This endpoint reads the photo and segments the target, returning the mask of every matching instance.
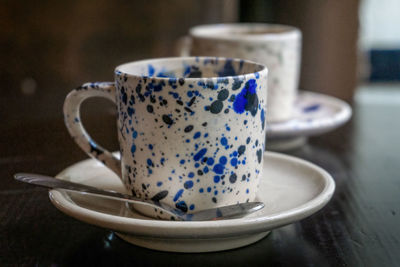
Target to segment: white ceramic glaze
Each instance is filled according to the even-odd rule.
[[[332,178],[326,171],[315,165],[300,159],[276,153],[266,152],[264,158],[263,177],[261,181],[257,199],[264,202],[266,207],[259,211],[242,218],[217,221],[193,222],[165,221],[152,219],[131,211],[119,202],[87,196],[61,190],[53,190],[49,192],[50,199],[55,206],[66,214],[82,221],[115,231],[123,239],[133,244],[157,250],[181,252],[200,252],[217,251],[235,248],[247,245],[257,241],[266,236],[268,232],[278,227],[295,222],[313,214],[324,206],[333,195],[335,184]],[[74,164],[60,173],[58,178],[122,192],[126,190],[116,175],[99,163],[91,159]]]
[[[137,61],[118,66],[115,71],[115,83],[87,83],[71,92],[67,97],[64,106],[65,123],[70,133],[79,146],[89,155],[99,160],[120,176],[130,193],[140,198],[161,201],[182,211],[191,213],[204,209],[254,200],[261,175],[265,136],[265,114],[267,91],[267,69],[262,65],[250,61],[212,57],[177,57]],[[81,122],[79,111],[80,104],[87,98],[96,96],[105,97],[114,101],[117,106],[117,122],[121,161],[100,146],[86,133]]]
[[[251,60],[266,65],[269,71],[267,109],[267,121],[271,122],[284,121],[291,118],[293,110],[293,104],[295,100],[298,88],[301,52],[301,34],[300,30],[292,26],[273,24],[249,23],[237,23],[235,24],[226,24],[202,25],[191,28],[189,34],[192,42],[187,42],[190,48],[183,47],[183,50],[188,51],[190,55],[201,56],[218,56],[239,58]]]

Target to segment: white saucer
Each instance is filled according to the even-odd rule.
[[[244,246],[255,242],[266,236],[271,230],[307,217],[322,208],[330,199],[334,191],[335,184],[332,178],[327,172],[313,164],[297,158],[266,151],[264,161],[264,176],[260,184],[258,200],[264,202],[266,206],[261,210],[242,218],[217,221],[189,222],[153,220],[131,211],[121,202],[59,190],[50,190],[49,196],[53,204],[60,210],[68,215],[85,222],[116,231],[121,238],[133,244],[140,246],[157,250],[180,252],[204,252],[225,250]],[[70,166],[58,175],[58,178],[108,189],[125,192],[123,185],[115,174],[93,159],[89,159]]]
[[[306,141],[306,137],[314,135],[319,135],[330,131],[342,125],[351,118],[352,112],[350,105],[343,101],[334,97],[322,94],[305,91],[300,91],[295,103],[295,108],[293,118],[287,121],[282,122],[270,123],[267,126],[267,140],[266,147],[270,150],[285,150],[300,146]]]

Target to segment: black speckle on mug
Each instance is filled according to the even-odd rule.
[[[216,114],[220,113],[223,108],[223,102],[219,100],[215,100],[211,105],[210,108],[210,112],[214,114]]]

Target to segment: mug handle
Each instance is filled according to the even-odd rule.
[[[96,159],[101,162],[107,167],[117,174],[121,179],[121,163],[120,159],[96,143],[89,135],[86,131],[81,121],[80,114],[80,107],[83,101],[92,97],[103,97],[116,103],[116,90],[114,82],[97,82],[95,83],[86,83],[70,92],[67,96],[65,100],[63,109],[65,124],[70,134],[81,149],[91,157]]]
[[[178,39],[175,44],[175,54],[178,56],[182,57],[186,57],[190,56],[190,50],[192,42],[192,38],[188,35],[184,36],[183,36]]]

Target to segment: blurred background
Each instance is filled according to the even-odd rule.
[[[107,0],[35,1],[0,0],[0,85],[0,116],[5,137],[0,144],[2,151],[14,152],[7,148],[7,140],[26,137],[22,125],[27,118],[30,122],[47,120],[43,127],[48,129],[59,128],[62,132],[62,105],[67,92],[87,81],[108,81],[113,79],[113,70],[118,64],[145,58],[175,56],[175,41],[186,34],[189,28],[199,24],[233,22],[264,22],[288,24],[299,27],[303,33],[303,44],[300,89],[316,91],[335,96],[352,103],[355,98],[375,100],[384,92],[389,98],[397,92],[397,83],[400,79],[400,11],[400,2],[396,0],[246,0],[177,0],[163,1],[159,0],[145,1]],[[114,106],[105,100],[91,101],[85,105],[84,118],[91,118],[87,124],[98,124],[107,119],[111,126]],[[373,96],[354,93],[363,88],[368,91],[378,88]],[[40,149],[43,140],[38,140],[38,146],[29,149]],[[107,137],[106,144],[116,145],[116,140],[110,142]],[[95,138],[102,138],[100,133],[93,133]]]

